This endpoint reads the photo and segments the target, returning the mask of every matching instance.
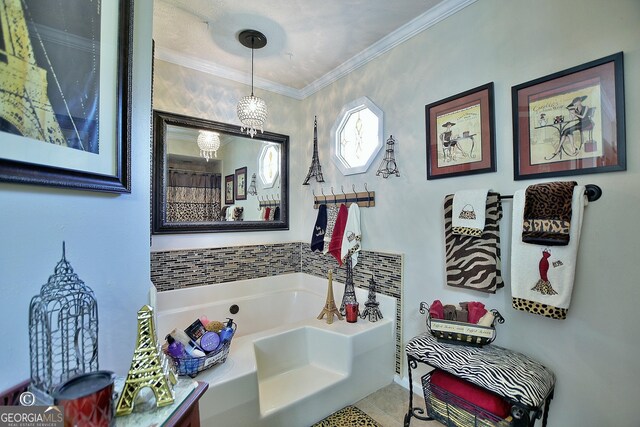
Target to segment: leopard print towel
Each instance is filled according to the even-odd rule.
[[[532,185],[526,188],[524,214],[523,219],[522,242],[550,246],[565,246],[569,244],[569,238],[571,223],[573,189],[578,184],[574,181],[569,182],[556,182]]]

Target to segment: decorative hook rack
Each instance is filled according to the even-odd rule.
[[[265,196],[264,199],[261,195],[259,198],[259,205],[258,210],[259,210],[264,207],[279,207],[280,205],[280,200],[273,195],[271,195],[271,199],[269,196]]]
[[[603,193],[602,188],[597,185],[593,184],[585,184],[585,194],[589,202],[593,202],[599,200]],[[501,195],[500,200],[508,199],[512,199],[514,195]]]
[[[314,203],[314,209],[318,209],[320,205],[341,204],[345,203],[348,207],[352,203],[357,203],[359,207],[375,207],[375,191],[369,191],[365,182],[364,187],[365,192],[358,192],[355,187],[355,184],[352,185],[353,192],[347,193],[344,192],[344,186],[341,185],[339,194],[335,195],[333,187],[330,187],[331,195],[325,195],[324,188],[321,187],[321,195],[316,195],[313,189]]]

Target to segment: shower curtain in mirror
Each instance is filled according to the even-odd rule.
[[[221,204],[221,175],[217,174],[198,172],[191,172],[169,169],[168,176],[167,196],[166,200],[167,210],[166,214],[168,222],[207,222],[220,220]]]

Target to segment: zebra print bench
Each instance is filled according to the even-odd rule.
[[[440,343],[430,333],[426,332],[411,339],[406,346],[406,351],[409,362],[409,381],[412,388],[411,371],[417,367],[418,361],[440,369],[503,397],[513,405],[512,412],[514,418],[522,420],[521,425],[533,426],[536,419],[542,415],[542,407],[545,406],[543,424],[546,425],[549,403],[552,398],[555,384],[555,375],[549,369],[525,355],[493,345],[488,345],[481,348],[468,346]],[[413,409],[410,401],[410,411],[405,418],[405,426],[412,415]],[[529,412],[535,412],[534,416],[529,424]]]

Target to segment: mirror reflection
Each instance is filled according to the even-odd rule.
[[[243,134],[234,126],[160,112],[154,112],[154,233],[200,231],[229,231],[267,229],[288,227],[286,207],[286,174],[287,136],[268,133],[256,135],[253,139]]]

